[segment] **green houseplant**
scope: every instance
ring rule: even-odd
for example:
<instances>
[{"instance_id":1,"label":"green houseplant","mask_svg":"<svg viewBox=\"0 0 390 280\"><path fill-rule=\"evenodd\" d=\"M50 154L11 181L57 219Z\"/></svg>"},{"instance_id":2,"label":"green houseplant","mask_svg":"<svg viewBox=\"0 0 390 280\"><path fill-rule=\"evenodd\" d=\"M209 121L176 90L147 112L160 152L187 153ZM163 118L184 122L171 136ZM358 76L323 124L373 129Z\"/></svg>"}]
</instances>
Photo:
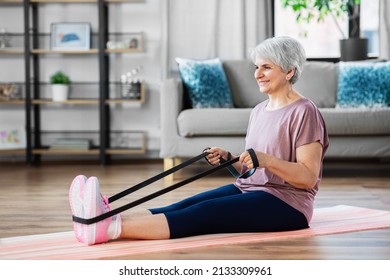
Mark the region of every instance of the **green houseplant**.
<instances>
[{"instance_id":1,"label":"green houseplant","mask_svg":"<svg viewBox=\"0 0 390 280\"><path fill-rule=\"evenodd\" d=\"M368 50L368 39L360 37L360 4L361 0L282 0L282 6L286 8L290 7L297 15L295 20L299 24L304 22L309 23L315 20L320 23L326 16L331 16L335 23L341 35L340 46L341 60L345 61L366 59ZM337 19L341 18L346 17L348 18L348 36L344 33Z\"/></svg>"},{"instance_id":2,"label":"green houseplant","mask_svg":"<svg viewBox=\"0 0 390 280\"><path fill-rule=\"evenodd\" d=\"M62 102L68 99L69 91L70 80L68 75L61 71L57 71L50 77L50 81L52 88L52 95L53 101L58 102Z\"/></svg>"}]
</instances>

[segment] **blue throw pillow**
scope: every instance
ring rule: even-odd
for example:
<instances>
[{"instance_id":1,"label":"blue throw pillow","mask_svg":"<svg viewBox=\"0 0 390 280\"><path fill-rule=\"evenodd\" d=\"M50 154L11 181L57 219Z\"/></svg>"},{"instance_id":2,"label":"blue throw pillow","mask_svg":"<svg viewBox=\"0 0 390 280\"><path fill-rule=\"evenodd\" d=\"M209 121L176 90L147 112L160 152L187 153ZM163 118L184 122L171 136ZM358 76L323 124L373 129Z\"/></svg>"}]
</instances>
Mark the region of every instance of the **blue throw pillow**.
<instances>
[{"instance_id":1,"label":"blue throw pillow","mask_svg":"<svg viewBox=\"0 0 390 280\"><path fill-rule=\"evenodd\" d=\"M229 85L221 62L219 59L199 60L195 60L179 58L176 58L181 78L185 87L186 91L189 95L189 99L193 108L229 108L233 107L232 97Z\"/></svg>"},{"instance_id":2,"label":"blue throw pillow","mask_svg":"<svg viewBox=\"0 0 390 280\"><path fill-rule=\"evenodd\" d=\"M385 107L390 105L390 62L365 63L351 62L339 62L339 76L337 100L337 107Z\"/></svg>"}]
</instances>

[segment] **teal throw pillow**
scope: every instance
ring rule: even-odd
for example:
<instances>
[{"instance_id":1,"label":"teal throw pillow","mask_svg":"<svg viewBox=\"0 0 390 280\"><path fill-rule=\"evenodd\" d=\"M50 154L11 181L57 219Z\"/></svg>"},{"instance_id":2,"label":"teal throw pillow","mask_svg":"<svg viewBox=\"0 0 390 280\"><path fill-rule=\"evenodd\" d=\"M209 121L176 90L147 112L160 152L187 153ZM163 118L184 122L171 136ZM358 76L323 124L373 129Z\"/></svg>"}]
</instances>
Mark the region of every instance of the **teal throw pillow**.
<instances>
[{"instance_id":1,"label":"teal throw pillow","mask_svg":"<svg viewBox=\"0 0 390 280\"><path fill-rule=\"evenodd\" d=\"M337 107L385 107L390 105L390 62L362 63L364 62L339 62L339 77L337 99Z\"/></svg>"},{"instance_id":2,"label":"teal throw pillow","mask_svg":"<svg viewBox=\"0 0 390 280\"><path fill-rule=\"evenodd\" d=\"M178 64L179 72L189 98L192 108L229 108L233 107L232 97L228 81L221 62L219 59L199 60L195 60L179 58L175 58Z\"/></svg>"}]
</instances>

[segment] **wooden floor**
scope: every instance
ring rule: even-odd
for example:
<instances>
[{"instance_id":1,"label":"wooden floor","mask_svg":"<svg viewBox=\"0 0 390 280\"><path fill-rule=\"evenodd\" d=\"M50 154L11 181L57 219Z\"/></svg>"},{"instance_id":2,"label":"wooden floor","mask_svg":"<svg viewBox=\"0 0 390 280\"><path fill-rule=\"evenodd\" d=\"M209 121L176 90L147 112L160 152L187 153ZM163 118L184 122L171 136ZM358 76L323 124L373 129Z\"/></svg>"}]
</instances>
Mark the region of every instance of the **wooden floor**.
<instances>
[{"instance_id":1,"label":"wooden floor","mask_svg":"<svg viewBox=\"0 0 390 280\"><path fill-rule=\"evenodd\" d=\"M40 166L29 166L19 163L0 163L0 238L5 237L66 231L72 230L71 216L68 203L68 190L71 180L77 175L96 176L100 179L102 192L110 196L159 173L162 171L162 161L150 161L149 162L121 163L103 167L96 164L44 163ZM269 259L273 260L282 259L376 259L390 259L390 229L385 229L298 239L202 248L132 256L128 259ZM324 169L324 178L315 204L316 208L342 204L390 211L390 163L360 162L356 163L344 162L339 163L327 162ZM161 206L198 192L232 182L232 178L224 170L196 181L155 199L139 207ZM114 204L115 207L164 187L164 182L160 181L122 200L120 204ZM206 169L207 165L197 164L181 172L180 178L186 178ZM131 214L130 210L125 214Z\"/></svg>"}]
</instances>

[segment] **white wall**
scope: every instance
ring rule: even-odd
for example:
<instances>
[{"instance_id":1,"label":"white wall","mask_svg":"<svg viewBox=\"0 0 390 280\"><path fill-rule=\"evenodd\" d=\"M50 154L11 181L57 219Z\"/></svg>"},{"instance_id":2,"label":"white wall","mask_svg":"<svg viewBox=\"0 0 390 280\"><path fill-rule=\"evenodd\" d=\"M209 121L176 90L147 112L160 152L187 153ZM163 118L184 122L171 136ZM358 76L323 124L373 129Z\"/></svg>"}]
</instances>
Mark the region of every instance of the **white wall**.
<instances>
[{"instance_id":1,"label":"white wall","mask_svg":"<svg viewBox=\"0 0 390 280\"><path fill-rule=\"evenodd\" d=\"M113 130L145 130L147 134L147 148L150 155L158 156L160 131L159 124L159 87L162 73L161 54L163 50L162 15L165 1L155 0L146 0L145 3L127 4L109 4L109 29L113 32L145 32L145 53L110 54L110 81L119 80L120 75L140 65L143 67L142 76L146 82L146 103L139 106L129 105L112 105L111 125ZM44 106L42 112L42 130L97 130L99 125L97 105L85 105L79 106L73 105L57 106ZM62 70L68 73L72 81L89 81L93 82L98 80L98 60L97 55L84 56L40 55L41 81L48 81L51 74L57 70ZM92 32L96 33L98 29L97 6L93 4L82 4L39 4L40 18L39 24L40 32L50 33L50 23L55 22L90 22L92 26ZM24 80L24 68L23 55L15 56L0 55L0 82L20 82ZM0 27L4 27L10 32L23 32L23 6L0 6ZM21 105L13 107L0 105L0 126L24 126L24 109Z\"/></svg>"}]
</instances>

